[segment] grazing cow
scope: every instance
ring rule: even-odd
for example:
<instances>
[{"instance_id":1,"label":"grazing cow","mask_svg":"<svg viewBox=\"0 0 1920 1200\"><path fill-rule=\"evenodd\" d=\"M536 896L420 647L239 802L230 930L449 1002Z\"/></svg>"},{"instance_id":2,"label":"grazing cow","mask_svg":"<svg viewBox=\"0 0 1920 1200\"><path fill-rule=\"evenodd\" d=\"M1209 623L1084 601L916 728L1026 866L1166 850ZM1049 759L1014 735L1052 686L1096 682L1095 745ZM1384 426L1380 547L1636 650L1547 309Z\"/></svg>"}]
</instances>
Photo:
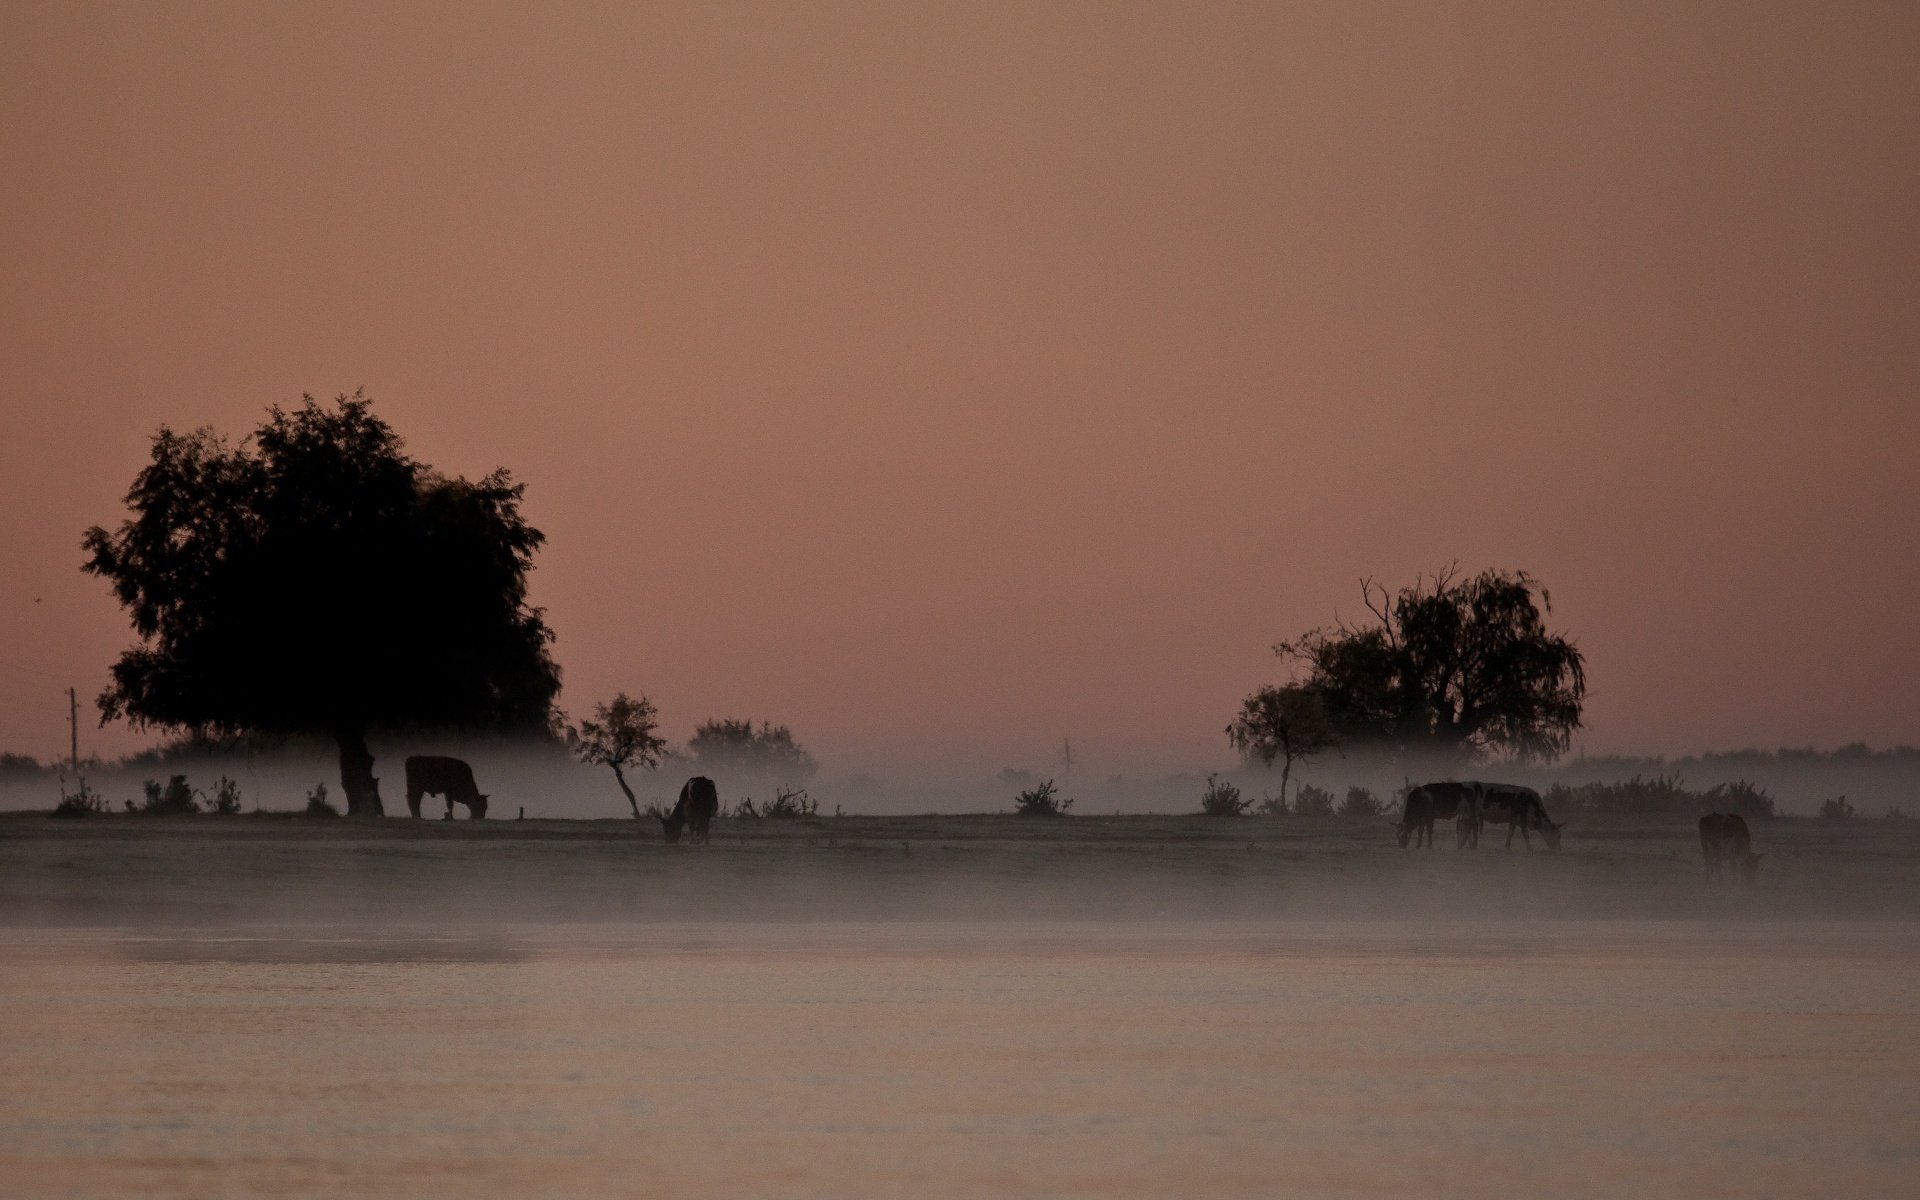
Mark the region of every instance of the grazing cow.
<instances>
[{"instance_id":1,"label":"grazing cow","mask_svg":"<svg viewBox=\"0 0 1920 1200\"><path fill-rule=\"evenodd\" d=\"M691 778L684 784L674 808L667 816L661 818L665 840L669 843L678 843L683 828L690 825L693 843L704 843L710 842L710 825L719 805L716 787L711 779L697 776Z\"/></svg>"},{"instance_id":2,"label":"grazing cow","mask_svg":"<svg viewBox=\"0 0 1920 1200\"><path fill-rule=\"evenodd\" d=\"M1723 868L1731 868L1744 883L1753 884L1756 879L1758 862L1763 855L1752 853L1750 831L1743 817L1736 813L1724 814L1710 813L1700 818L1699 831L1707 881L1714 882L1722 879Z\"/></svg>"},{"instance_id":3,"label":"grazing cow","mask_svg":"<svg viewBox=\"0 0 1920 1200\"><path fill-rule=\"evenodd\" d=\"M1457 846L1464 847L1467 843L1467 833L1477 809L1478 794L1470 785L1449 781L1425 784L1410 790L1407 794L1402 822L1398 828L1398 843L1403 849L1410 843L1432 847L1434 822L1438 819L1455 819Z\"/></svg>"},{"instance_id":4,"label":"grazing cow","mask_svg":"<svg viewBox=\"0 0 1920 1200\"><path fill-rule=\"evenodd\" d=\"M452 819L453 806L456 801L469 807L470 819L482 819L486 816L488 795L479 793L470 766L462 760L443 756L412 756L405 760L406 798L412 817L421 817L421 803L423 795L444 795L446 802L446 819Z\"/></svg>"},{"instance_id":5,"label":"grazing cow","mask_svg":"<svg viewBox=\"0 0 1920 1200\"><path fill-rule=\"evenodd\" d=\"M1533 789L1519 785L1495 783L1479 783L1472 786L1478 790L1479 806L1472 841L1477 846L1479 825L1483 823L1508 824L1509 830L1506 846L1510 849L1513 833L1520 832L1527 849L1531 849L1530 830L1539 830L1548 849L1557 850L1560 845L1560 826L1551 821L1546 813L1539 793Z\"/></svg>"}]
</instances>

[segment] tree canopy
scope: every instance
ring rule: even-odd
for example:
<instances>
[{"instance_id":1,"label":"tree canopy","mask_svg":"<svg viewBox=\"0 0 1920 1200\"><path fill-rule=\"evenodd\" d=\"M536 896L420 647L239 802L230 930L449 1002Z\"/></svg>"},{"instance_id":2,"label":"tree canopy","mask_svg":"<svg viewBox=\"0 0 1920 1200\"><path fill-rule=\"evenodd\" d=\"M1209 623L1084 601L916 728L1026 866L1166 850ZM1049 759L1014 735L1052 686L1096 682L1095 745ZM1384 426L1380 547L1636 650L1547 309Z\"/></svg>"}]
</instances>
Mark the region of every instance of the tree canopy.
<instances>
[{"instance_id":1,"label":"tree canopy","mask_svg":"<svg viewBox=\"0 0 1920 1200\"><path fill-rule=\"evenodd\" d=\"M1284 803L1292 766L1334 747L1339 739L1328 717L1323 695L1311 688L1295 684L1262 687L1243 701L1241 712L1226 730L1230 743L1250 761L1257 759L1269 768L1277 757L1282 763L1280 802Z\"/></svg>"},{"instance_id":2,"label":"tree canopy","mask_svg":"<svg viewBox=\"0 0 1920 1200\"><path fill-rule=\"evenodd\" d=\"M817 768L812 756L797 743L788 727L762 722L757 729L751 721L728 718L701 723L687 744L687 752L697 767L738 770L777 778L785 783L811 778Z\"/></svg>"},{"instance_id":3,"label":"tree canopy","mask_svg":"<svg viewBox=\"0 0 1920 1200\"><path fill-rule=\"evenodd\" d=\"M1368 579L1361 582L1368 620L1312 630L1274 650L1307 670L1301 685L1319 696L1333 730L1349 745L1381 747L1395 753L1446 759L1492 754L1545 762L1565 751L1580 723L1586 685L1583 655L1570 639L1547 630L1544 615L1552 613L1548 591L1526 573L1491 570L1464 579L1449 569L1391 594Z\"/></svg>"},{"instance_id":4,"label":"tree canopy","mask_svg":"<svg viewBox=\"0 0 1920 1200\"><path fill-rule=\"evenodd\" d=\"M621 692L610 702L596 705L592 718L582 721L578 727L568 729L568 740L575 755L586 764L610 766L637 819L642 815L636 797L623 774L627 767L653 768L660 765L667 743L657 735L658 713L652 701L643 694L636 699Z\"/></svg>"},{"instance_id":5,"label":"tree canopy","mask_svg":"<svg viewBox=\"0 0 1920 1200\"><path fill-rule=\"evenodd\" d=\"M233 445L207 428L183 435L163 426L125 501L133 515L113 532L97 526L85 533L86 570L110 581L140 640L121 655L98 702L103 721L124 717L139 725L239 733L332 735L339 745L349 812L378 814L382 809L364 738L368 731L425 727L532 731L547 728L560 680L542 610L528 604L526 578L543 538L519 513L524 489L502 468L477 481L442 475L405 454L402 441L359 392L323 406L309 396L290 413L276 406L245 442Z\"/></svg>"}]
</instances>

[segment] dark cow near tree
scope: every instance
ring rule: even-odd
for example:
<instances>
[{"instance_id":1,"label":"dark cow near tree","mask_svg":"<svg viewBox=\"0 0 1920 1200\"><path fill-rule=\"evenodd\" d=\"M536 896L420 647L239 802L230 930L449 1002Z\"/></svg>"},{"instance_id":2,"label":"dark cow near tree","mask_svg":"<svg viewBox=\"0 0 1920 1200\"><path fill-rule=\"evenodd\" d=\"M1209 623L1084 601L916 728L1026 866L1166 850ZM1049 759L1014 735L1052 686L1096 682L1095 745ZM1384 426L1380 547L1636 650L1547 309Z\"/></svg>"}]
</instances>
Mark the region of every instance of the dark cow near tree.
<instances>
[{"instance_id":1,"label":"dark cow near tree","mask_svg":"<svg viewBox=\"0 0 1920 1200\"><path fill-rule=\"evenodd\" d=\"M1758 861L1763 855L1752 853L1750 831L1743 817L1736 813L1727 814L1709 813L1699 820L1699 832L1707 880L1713 882L1722 879L1723 869L1730 868L1742 881L1750 884L1756 881Z\"/></svg>"},{"instance_id":2,"label":"dark cow near tree","mask_svg":"<svg viewBox=\"0 0 1920 1200\"><path fill-rule=\"evenodd\" d=\"M442 756L412 756L405 760L406 798L412 817L421 817L421 802L424 795L443 795L446 801L446 819L452 819L454 802L468 806L471 819L482 819L486 816L488 796L478 792L470 766L461 759Z\"/></svg>"},{"instance_id":3,"label":"dark cow near tree","mask_svg":"<svg viewBox=\"0 0 1920 1200\"><path fill-rule=\"evenodd\" d=\"M1470 833L1470 843L1477 848L1480 825L1485 823L1506 824L1510 827L1505 846L1510 849L1514 832L1520 832L1527 849L1531 849L1530 831L1539 830L1548 849L1559 850L1562 828L1548 817L1539 793L1525 786L1499 783L1478 783L1469 785L1477 790L1478 802L1474 825Z\"/></svg>"},{"instance_id":4,"label":"dark cow near tree","mask_svg":"<svg viewBox=\"0 0 1920 1200\"><path fill-rule=\"evenodd\" d=\"M683 828L690 827L692 842L705 844L710 841L710 826L719 806L716 786L711 779L703 776L690 777L684 784L675 807L668 815L661 818L665 840L669 843L676 843L680 838Z\"/></svg>"},{"instance_id":5,"label":"dark cow near tree","mask_svg":"<svg viewBox=\"0 0 1920 1200\"><path fill-rule=\"evenodd\" d=\"M1409 843L1431 847L1433 843L1433 827L1436 820L1456 820L1456 845L1466 846L1467 831L1477 809L1478 793L1472 786L1457 782L1447 781L1424 784L1410 790L1406 797L1403 819L1398 829L1398 844L1404 849Z\"/></svg>"}]
</instances>

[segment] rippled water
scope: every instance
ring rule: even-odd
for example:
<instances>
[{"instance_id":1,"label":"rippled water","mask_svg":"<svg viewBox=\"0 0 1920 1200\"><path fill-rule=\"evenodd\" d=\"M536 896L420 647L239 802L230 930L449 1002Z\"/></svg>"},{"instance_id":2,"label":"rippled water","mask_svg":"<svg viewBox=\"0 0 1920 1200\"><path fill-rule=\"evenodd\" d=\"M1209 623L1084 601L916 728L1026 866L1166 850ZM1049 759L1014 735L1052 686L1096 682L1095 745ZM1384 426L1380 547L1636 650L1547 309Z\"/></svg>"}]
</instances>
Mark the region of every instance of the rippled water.
<instances>
[{"instance_id":1,"label":"rippled water","mask_svg":"<svg viewBox=\"0 0 1920 1200\"><path fill-rule=\"evenodd\" d=\"M892 1196L1140 1195L1908 1196L1920 1181L1920 941L1907 925L1754 927L1549 922L1438 932L1375 924L1165 926L745 925L520 929L453 937L286 930L232 934L0 933L0 1191L9 1195Z\"/></svg>"}]
</instances>

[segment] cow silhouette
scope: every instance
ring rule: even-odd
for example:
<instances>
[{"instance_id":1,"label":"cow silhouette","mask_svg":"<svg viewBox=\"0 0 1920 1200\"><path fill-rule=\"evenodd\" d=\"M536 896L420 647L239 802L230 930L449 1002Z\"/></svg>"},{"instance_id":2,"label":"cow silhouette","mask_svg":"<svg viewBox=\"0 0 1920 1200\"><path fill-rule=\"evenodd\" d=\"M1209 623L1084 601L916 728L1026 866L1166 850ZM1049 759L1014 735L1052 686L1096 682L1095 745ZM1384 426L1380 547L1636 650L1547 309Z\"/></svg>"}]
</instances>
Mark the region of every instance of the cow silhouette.
<instances>
[{"instance_id":1,"label":"cow silhouette","mask_svg":"<svg viewBox=\"0 0 1920 1200\"><path fill-rule=\"evenodd\" d=\"M446 819L452 819L454 802L468 806L471 819L482 819L486 816L488 795L479 793L470 766L462 760L443 756L412 756L405 760L406 798L412 817L421 817L421 803L423 795L443 795L446 801Z\"/></svg>"},{"instance_id":2,"label":"cow silhouette","mask_svg":"<svg viewBox=\"0 0 1920 1200\"><path fill-rule=\"evenodd\" d=\"M1531 849L1530 831L1539 830L1548 849L1559 850L1562 828L1548 817L1539 793L1531 788L1520 785L1496 783L1474 783L1466 785L1476 790L1477 802L1472 827L1465 842L1477 848L1480 828L1485 823L1507 824L1509 828L1506 845L1510 850L1513 833L1520 832L1527 849Z\"/></svg>"},{"instance_id":3,"label":"cow silhouette","mask_svg":"<svg viewBox=\"0 0 1920 1200\"><path fill-rule=\"evenodd\" d=\"M686 780L673 811L661 818L665 840L669 843L676 843L680 839L683 828L690 827L692 842L704 844L710 841L710 825L719 805L716 786L710 778L699 776Z\"/></svg>"},{"instance_id":4,"label":"cow silhouette","mask_svg":"<svg viewBox=\"0 0 1920 1200\"><path fill-rule=\"evenodd\" d=\"M1736 813L1726 814L1710 813L1700 818L1699 831L1707 882L1719 881L1727 867L1742 881L1750 884L1756 881L1758 861L1765 855L1752 853L1750 831L1743 817Z\"/></svg>"},{"instance_id":5,"label":"cow silhouette","mask_svg":"<svg viewBox=\"0 0 1920 1200\"><path fill-rule=\"evenodd\" d=\"M1405 849L1409 844L1433 846L1433 825L1437 819L1456 820L1456 846L1464 848L1477 814L1478 792L1473 785L1448 781L1419 785L1408 792L1402 821L1397 830L1398 845Z\"/></svg>"}]
</instances>

